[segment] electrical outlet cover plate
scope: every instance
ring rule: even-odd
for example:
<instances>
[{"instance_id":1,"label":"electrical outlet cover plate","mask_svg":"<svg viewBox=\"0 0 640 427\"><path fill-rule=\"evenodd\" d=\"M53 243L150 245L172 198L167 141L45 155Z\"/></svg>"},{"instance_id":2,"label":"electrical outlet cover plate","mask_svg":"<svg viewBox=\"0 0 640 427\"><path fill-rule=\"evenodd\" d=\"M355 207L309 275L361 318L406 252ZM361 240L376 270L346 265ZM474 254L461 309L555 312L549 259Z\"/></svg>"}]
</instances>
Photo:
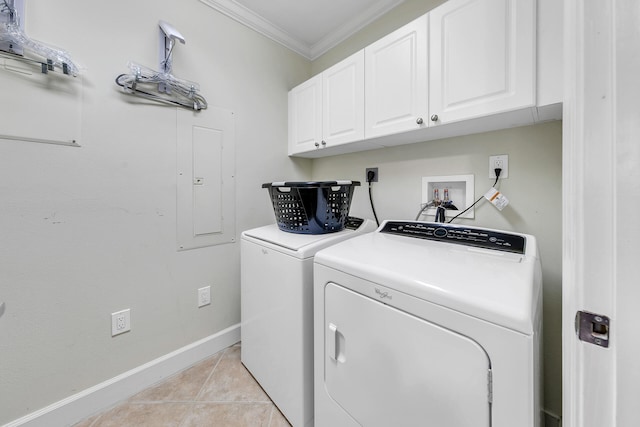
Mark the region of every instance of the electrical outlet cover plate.
<instances>
[{"instance_id":1,"label":"electrical outlet cover plate","mask_svg":"<svg viewBox=\"0 0 640 427\"><path fill-rule=\"evenodd\" d=\"M198 307L202 307L210 304L211 302L211 286L205 286L207 287L199 288L198 291Z\"/></svg>"},{"instance_id":2,"label":"electrical outlet cover plate","mask_svg":"<svg viewBox=\"0 0 640 427\"><path fill-rule=\"evenodd\" d=\"M368 179L368 175L369 171L373 171L375 174L373 179L372 182L378 182L378 168L376 167L372 167L370 168L366 168L365 171L365 182L369 183Z\"/></svg>"},{"instance_id":3,"label":"electrical outlet cover plate","mask_svg":"<svg viewBox=\"0 0 640 427\"><path fill-rule=\"evenodd\" d=\"M112 318L112 336L115 336L127 332L131 330L130 321L130 309L120 311L111 314Z\"/></svg>"},{"instance_id":4,"label":"electrical outlet cover plate","mask_svg":"<svg viewBox=\"0 0 640 427\"><path fill-rule=\"evenodd\" d=\"M489 157L489 178L495 179L496 177L495 173L495 169L498 168L502 169L500 175L500 179L509 178L509 168L508 155L496 155Z\"/></svg>"}]
</instances>

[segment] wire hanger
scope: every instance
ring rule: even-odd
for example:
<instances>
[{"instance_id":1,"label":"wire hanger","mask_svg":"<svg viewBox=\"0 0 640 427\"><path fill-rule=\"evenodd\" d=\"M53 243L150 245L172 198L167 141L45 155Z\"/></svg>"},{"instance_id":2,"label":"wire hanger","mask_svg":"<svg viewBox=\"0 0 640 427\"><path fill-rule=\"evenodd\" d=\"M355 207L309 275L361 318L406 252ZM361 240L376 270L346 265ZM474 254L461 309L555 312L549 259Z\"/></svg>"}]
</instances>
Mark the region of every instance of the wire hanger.
<instances>
[{"instance_id":1,"label":"wire hanger","mask_svg":"<svg viewBox=\"0 0 640 427\"><path fill-rule=\"evenodd\" d=\"M161 20L159 24L160 29L159 42L160 71L156 71L134 63L129 63L131 74L122 74L116 77L115 82L122 87L125 93L159 102L191 109L198 111L207 108L206 98L199 94L199 84L176 78L171 74L172 68L172 53L176 40L185 45L185 39L176 29L166 22Z\"/></svg>"},{"instance_id":2,"label":"wire hanger","mask_svg":"<svg viewBox=\"0 0 640 427\"><path fill-rule=\"evenodd\" d=\"M79 68L72 60L69 54L64 51L44 44L28 37L21 27L19 14L16 5L19 1L22 5L22 0L0 0L0 13L7 16L7 22L0 22L0 41L9 46L7 53L0 51L0 54L11 59L27 62L41 64L41 71L45 74L57 68L61 69L64 74L75 76L79 75ZM46 59L46 63L21 56L24 49Z\"/></svg>"}]
</instances>

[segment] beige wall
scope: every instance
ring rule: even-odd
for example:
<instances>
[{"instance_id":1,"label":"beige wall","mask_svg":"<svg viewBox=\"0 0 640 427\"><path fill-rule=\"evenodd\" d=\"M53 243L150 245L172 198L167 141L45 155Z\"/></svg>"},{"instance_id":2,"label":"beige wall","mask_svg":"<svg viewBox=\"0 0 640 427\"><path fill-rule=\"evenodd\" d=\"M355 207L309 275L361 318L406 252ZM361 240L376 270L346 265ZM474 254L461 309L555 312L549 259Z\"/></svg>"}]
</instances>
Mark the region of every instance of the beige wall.
<instances>
[{"instance_id":1,"label":"beige wall","mask_svg":"<svg viewBox=\"0 0 640 427\"><path fill-rule=\"evenodd\" d=\"M421 200L421 177L428 176L471 174L475 175L475 194L477 198L489 189L492 183L488 176L488 156L498 154L509 154L509 177L501 182L500 189L510 199L510 204L502 213L489 204L479 205L474 220L464 222L476 225L530 233L537 237L542 259L544 287L544 378L545 408L555 414L561 414L562 394L561 373L561 295L562 291L561 274L561 202L562 126L560 121L538 125L377 150L313 160L313 179L356 179L365 183L365 167L379 167L380 181L372 187L379 219L415 219ZM438 0L407 0L395 9L313 62L314 75L442 3ZM356 190L351 215L373 218L369 204L366 185Z\"/></svg>"},{"instance_id":2,"label":"beige wall","mask_svg":"<svg viewBox=\"0 0 640 427\"><path fill-rule=\"evenodd\" d=\"M158 104L136 105L115 86L114 77L128 71L129 60L157 69L158 19L169 21L185 36L187 44L175 46L173 73L178 77L198 82L209 104L236 112L236 236L243 230L274 221L263 182L279 179L304 179L310 175L310 161L287 159L287 90L310 76L310 62L197 1L138 0L134 2L56 1L28 0L25 29L31 37L68 50L74 59L85 67L80 148L0 140L0 302L6 302L6 312L0 320L0 424L4 424L212 334L239 322L239 243L176 253L176 109ZM132 332L111 338L110 313L131 307ZM211 283L213 305L196 309L196 289ZM24 111L24 121L33 127L46 118ZM23 94L17 91L2 94L2 102L10 102ZM33 102L48 102L45 89ZM51 104L52 114L62 114Z\"/></svg>"}]
</instances>

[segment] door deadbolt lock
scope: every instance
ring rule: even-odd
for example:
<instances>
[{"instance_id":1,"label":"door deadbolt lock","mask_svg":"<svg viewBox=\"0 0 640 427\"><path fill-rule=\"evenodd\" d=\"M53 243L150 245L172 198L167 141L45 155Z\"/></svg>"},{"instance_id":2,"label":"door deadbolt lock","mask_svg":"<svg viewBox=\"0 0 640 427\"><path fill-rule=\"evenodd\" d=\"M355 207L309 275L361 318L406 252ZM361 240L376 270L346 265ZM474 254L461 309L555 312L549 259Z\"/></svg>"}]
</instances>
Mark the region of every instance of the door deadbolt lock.
<instances>
[{"instance_id":1,"label":"door deadbolt lock","mask_svg":"<svg viewBox=\"0 0 640 427\"><path fill-rule=\"evenodd\" d=\"M607 316L582 311L578 311L575 320L576 331L580 340L589 343L608 348L609 344L610 320Z\"/></svg>"}]
</instances>

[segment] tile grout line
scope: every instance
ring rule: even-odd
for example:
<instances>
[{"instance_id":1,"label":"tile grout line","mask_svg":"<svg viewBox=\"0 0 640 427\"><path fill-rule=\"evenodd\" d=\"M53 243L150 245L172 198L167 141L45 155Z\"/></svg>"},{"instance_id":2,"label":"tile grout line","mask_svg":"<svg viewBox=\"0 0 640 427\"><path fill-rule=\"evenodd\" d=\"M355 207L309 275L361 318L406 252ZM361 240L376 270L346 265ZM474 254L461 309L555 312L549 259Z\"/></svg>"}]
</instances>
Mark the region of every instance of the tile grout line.
<instances>
[{"instance_id":1,"label":"tile grout line","mask_svg":"<svg viewBox=\"0 0 640 427\"><path fill-rule=\"evenodd\" d=\"M89 426L89 427L93 427L102 417L103 414L101 412L91 423Z\"/></svg>"},{"instance_id":2,"label":"tile grout line","mask_svg":"<svg viewBox=\"0 0 640 427\"><path fill-rule=\"evenodd\" d=\"M223 357L225 352L227 351L229 347L227 348L211 356L211 357L215 357L217 354L221 353L218 359L206 378L203 382L198 392L190 401L192 405L198 404L198 398L202 393L204 388L209 381L219 364ZM179 425L179 427L184 427L187 421L190 414L186 412L184 416Z\"/></svg>"},{"instance_id":3,"label":"tile grout line","mask_svg":"<svg viewBox=\"0 0 640 427\"><path fill-rule=\"evenodd\" d=\"M230 347L227 348L213 355L212 357L217 355L217 354L221 353L218 359L205 380L202 384L199 390L196 394L192 400L194 401L198 401L198 399L202 394L205 387L213 375L213 374L217 368L226 352Z\"/></svg>"},{"instance_id":4,"label":"tile grout line","mask_svg":"<svg viewBox=\"0 0 640 427\"><path fill-rule=\"evenodd\" d=\"M273 420L274 414L274 410L275 412L276 408L275 404L272 404L272 408L271 409L269 418L268 422L267 427L271 427L271 425Z\"/></svg>"}]
</instances>

